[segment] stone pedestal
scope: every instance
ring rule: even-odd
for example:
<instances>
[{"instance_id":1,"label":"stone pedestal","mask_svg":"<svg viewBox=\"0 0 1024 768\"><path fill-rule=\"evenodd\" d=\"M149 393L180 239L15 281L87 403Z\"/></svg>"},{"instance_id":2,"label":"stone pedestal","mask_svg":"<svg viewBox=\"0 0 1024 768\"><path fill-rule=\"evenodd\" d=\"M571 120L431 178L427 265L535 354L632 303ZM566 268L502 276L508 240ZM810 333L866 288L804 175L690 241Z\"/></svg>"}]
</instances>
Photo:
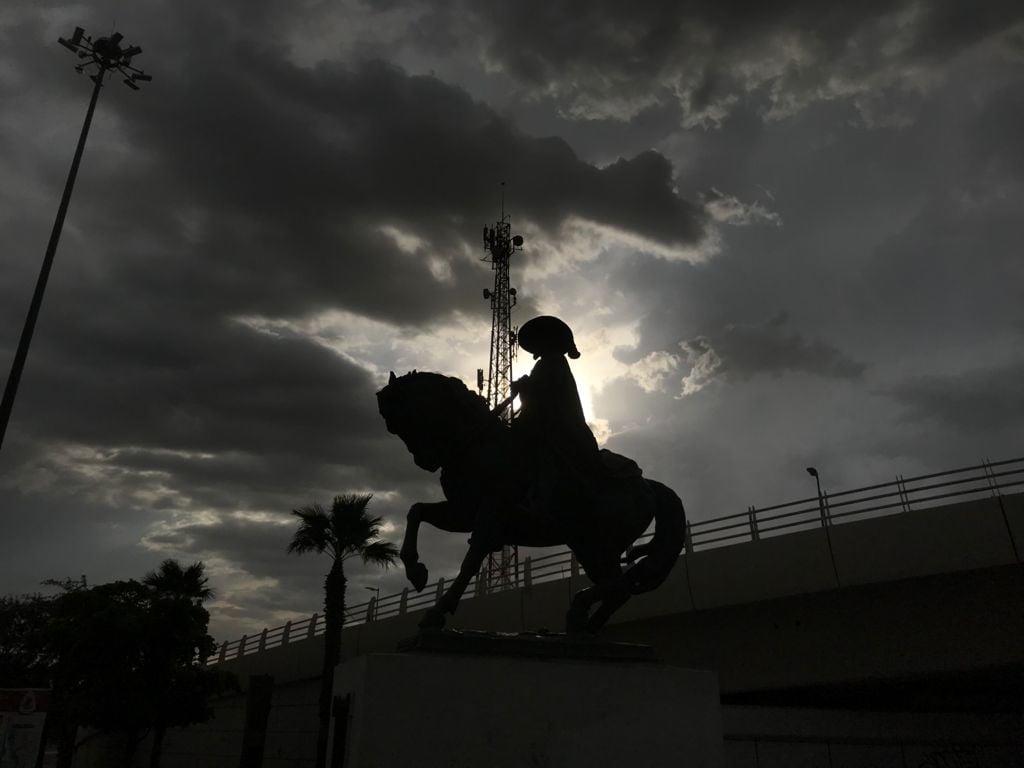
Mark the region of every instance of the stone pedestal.
<instances>
[{"instance_id":1,"label":"stone pedestal","mask_svg":"<svg viewBox=\"0 0 1024 768\"><path fill-rule=\"evenodd\" d=\"M335 677L335 716L329 764L351 768L439 768L526 767L591 768L632 766L721 767L723 745L717 676L711 672L674 668L657 663L643 646L563 640L551 637L507 636L490 641L480 633L438 633L406 642L407 652L361 656L338 667Z\"/></svg>"}]
</instances>

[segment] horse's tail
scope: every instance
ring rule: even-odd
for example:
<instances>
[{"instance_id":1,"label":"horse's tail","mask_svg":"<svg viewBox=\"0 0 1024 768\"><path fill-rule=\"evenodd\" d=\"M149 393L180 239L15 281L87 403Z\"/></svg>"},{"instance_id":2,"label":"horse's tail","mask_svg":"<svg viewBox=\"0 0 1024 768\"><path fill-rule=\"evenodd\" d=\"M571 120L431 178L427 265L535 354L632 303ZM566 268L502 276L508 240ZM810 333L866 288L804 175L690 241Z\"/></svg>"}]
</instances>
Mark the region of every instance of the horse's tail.
<instances>
[{"instance_id":1,"label":"horse's tail","mask_svg":"<svg viewBox=\"0 0 1024 768\"><path fill-rule=\"evenodd\" d=\"M646 480L655 497L655 529L652 539L643 546L643 556L627 570L625 575L632 594L638 594L655 589L665 581L677 561L685 543L686 531L685 511L681 500L671 488L657 481Z\"/></svg>"}]
</instances>

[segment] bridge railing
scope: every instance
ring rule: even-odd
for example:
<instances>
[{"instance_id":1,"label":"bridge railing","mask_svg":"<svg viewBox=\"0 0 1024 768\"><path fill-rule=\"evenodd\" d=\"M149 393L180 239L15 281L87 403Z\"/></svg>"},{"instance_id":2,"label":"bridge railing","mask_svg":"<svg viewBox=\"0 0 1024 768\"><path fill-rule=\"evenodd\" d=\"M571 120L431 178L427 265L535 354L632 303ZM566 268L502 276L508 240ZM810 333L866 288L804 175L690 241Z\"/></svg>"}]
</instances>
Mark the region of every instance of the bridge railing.
<instances>
[{"instance_id":1,"label":"bridge railing","mask_svg":"<svg viewBox=\"0 0 1024 768\"><path fill-rule=\"evenodd\" d=\"M823 490L821 495L761 508L749 507L747 512L733 514L695 523L688 527L694 550L754 540L784 533L936 506L954 501L962 501L1001 494L1005 490L1020 490L1024 485L1024 458L994 462L986 461L977 465L911 477L897 476L891 481L833 493Z\"/></svg>"},{"instance_id":2,"label":"bridge railing","mask_svg":"<svg viewBox=\"0 0 1024 768\"><path fill-rule=\"evenodd\" d=\"M962 501L1003 495L1004 491L1016 492L1024 489L1024 461L1022 457L911 477L896 476L895 480L833 493L823 490L821 495L760 508L750 506L747 511L687 524L685 551L689 552L743 543L804 530L943 505L952 501ZM579 565L569 550L562 550L534 558L528 557L514 563L511 573L500 583L487 584L478 576L470 582L465 599L580 575ZM325 626L323 616L314 615L220 644L217 653L207 661L213 663L251 654L323 634ZM344 621L346 627L375 621L425 609L435 604L445 588L445 578L440 578L417 593L406 588L400 592L346 607ZM648 540L652 534L645 534L639 541Z\"/></svg>"}]
</instances>

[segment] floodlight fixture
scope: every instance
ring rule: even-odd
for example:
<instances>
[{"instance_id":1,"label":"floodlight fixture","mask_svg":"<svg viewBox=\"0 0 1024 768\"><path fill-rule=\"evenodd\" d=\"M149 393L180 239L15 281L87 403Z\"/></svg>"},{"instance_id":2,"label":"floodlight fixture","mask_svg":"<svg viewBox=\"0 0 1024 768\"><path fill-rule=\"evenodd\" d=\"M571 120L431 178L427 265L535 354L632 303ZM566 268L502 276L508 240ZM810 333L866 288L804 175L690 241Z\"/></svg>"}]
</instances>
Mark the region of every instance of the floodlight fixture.
<instances>
[{"instance_id":1,"label":"floodlight fixture","mask_svg":"<svg viewBox=\"0 0 1024 768\"><path fill-rule=\"evenodd\" d=\"M74 32L70 40L63 38L58 38L58 42L65 47L74 52L77 52L78 47L82 40L85 31L80 27L76 27Z\"/></svg>"},{"instance_id":2,"label":"floodlight fixture","mask_svg":"<svg viewBox=\"0 0 1024 768\"><path fill-rule=\"evenodd\" d=\"M102 37L94 39L87 35L81 27L76 27L71 39L59 38L59 43L87 62L75 69L82 73L87 67L96 67L91 79L101 79L109 72L119 72L124 78L125 85L134 90L138 90L135 82L140 81L147 82L153 78L131 64L132 58L142 53L142 48L136 44L122 48L121 43L125 37L120 33L116 32L107 37Z\"/></svg>"},{"instance_id":3,"label":"floodlight fixture","mask_svg":"<svg viewBox=\"0 0 1024 768\"><path fill-rule=\"evenodd\" d=\"M817 478L818 476L818 472L816 468L814 467L807 467L806 470L810 476Z\"/></svg>"}]
</instances>

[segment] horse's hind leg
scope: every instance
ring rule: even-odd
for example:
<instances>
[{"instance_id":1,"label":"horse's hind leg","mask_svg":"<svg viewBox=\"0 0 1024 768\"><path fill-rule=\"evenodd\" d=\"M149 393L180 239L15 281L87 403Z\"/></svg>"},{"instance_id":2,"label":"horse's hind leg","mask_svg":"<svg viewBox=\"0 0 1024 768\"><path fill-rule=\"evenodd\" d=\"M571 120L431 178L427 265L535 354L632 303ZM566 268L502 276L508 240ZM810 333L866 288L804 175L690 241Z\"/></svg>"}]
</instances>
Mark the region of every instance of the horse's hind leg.
<instances>
[{"instance_id":1,"label":"horse's hind leg","mask_svg":"<svg viewBox=\"0 0 1024 768\"><path fill-rule=\"evenodd\" d=\"M587 622L587 631L596 634L606 623L613 613L625 604L631 596L624 579L620 576L615 581L605 592L600 603Z\"/></svg>"},{"instance_id":2,"label":"horse's hind leg","mask_svg":"<svg viewBox=\"0 0 1024 768\"><path fill-rule=\"evenodd\" d=\"M592 568L586 569L589 576L595 585L579 591L574 597L566 617L567 633L576 634L584 632L595 633L601 629L613 613L629 599L630 593L618 562L612 562L598 569Z\"/></svg>"},{"instance_id":3,"label":"horse's hind leg","mask_svg":"<svg viewBox=\"0 0 1024 768\"><path fill-rule=\"evenodd\" d=\"M400 557L404 565L407 577L417 591L422 591L427 584L429 575L428 570L419 560L418 549L418 535L420 523L425 522L441 530L452 532L468 532L472 530L472 519L457 507L446 501L430 503L414 503L407 514L407 524L400 552Z\"/></svg>"},{"instance_id":4,"label":"horse's hind leg","mask_svg":"<svg viewBox=\"0 0 1024 768\"><path fill-rule=\"evenodd\" d=\"M578 591L573 597L566 615L566 632L571 635L583 633L587 628L591 607L601 599L599 590L595 585Z\"/></svg>"}]
</instances>

